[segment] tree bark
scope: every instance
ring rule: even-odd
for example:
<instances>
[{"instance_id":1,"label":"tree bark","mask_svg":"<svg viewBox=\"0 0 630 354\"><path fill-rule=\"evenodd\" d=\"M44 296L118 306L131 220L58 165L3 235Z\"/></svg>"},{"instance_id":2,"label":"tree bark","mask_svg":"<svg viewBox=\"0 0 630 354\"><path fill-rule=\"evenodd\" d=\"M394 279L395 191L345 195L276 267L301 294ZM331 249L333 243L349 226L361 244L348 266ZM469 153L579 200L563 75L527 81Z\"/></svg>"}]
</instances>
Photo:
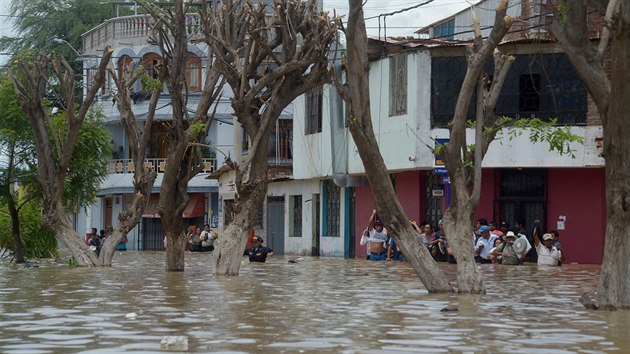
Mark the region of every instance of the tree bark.
<instances>
[{"instance_id":1,"label":"tree bark","mask_svg":"<svg viewBox=\"0 0 630 354\"><path fill-rule=\"evenodd\" d=\"M237 276L240 270L240 266L250 230L253 228L258 213L262 208L266 195L268 183L267 178L268 167L266 149L260 149L252 161L248 181L240 187L240 193L235 198L232 210L234 214L232 220L215 244L215 248L213 260L214 268L214 274L224 276ZM264 142L262 146L267 146L268 137Z\"/></svg>"},{"instance_id":2,"label":"tree bark","mask_svg":"<svg viewBox=\"0 0 630 354\"><path fill-rule=\"evenodd\" d=\"M104 81L106 69L113 52L110 47L106 47L93 82L84 100L76 111L73 106L75 90L75 73L63 57L40 56L34 63L17 62L24 79L11 75L18 100L33 130L37 160L37 180L43 196L43 225L54 234L58 242L64 243L80 266L95 266L100 265L96 256L69 224L63 203L63 196L66 174L70 164L79 132L96 95ZM66 105L66 115L68 130L64 135L57 132L43 99L48 83L50 66L58 80L62 98Z\"/></svg>"},{"instance_id":3,"label":"tree bark","mask_svg":"<svg viewBox=\"0 0 630 354\"><path fill-rule=\"evenodd\" d=\"M441 150L440 155L444 161L449 175L453 199L445 215L445 229L457 263L457 275L458 293L485 293L482 275L475 261L473 246L472 220L480 197L482 161L488 146L496 133L485 134L485 128L493 125L496 120L494 113L497 98L506 73L510 65L505 66L501 55L495 56L495 64L498 73L490 89L486 89L483 72L485 65L512 23L507 16L507 0L502 0L497 7L494 24L490 34L486 40L482 39L478 21L474 23L477 34L474 43L468 49L467 57L468 61L467 71L458 97L453 118L449 126L449 142ZM477 106L474 154L469 154L466 137L467 121L467 114L473 94L477 90Z\"/></svg>"},{"instance_id":4,"label":"tree bark","mask_svg":"<svg viewBox=\"0 0 630 354\"><path fill-rule=\"evenodd\" d=\"M630 85L628 81L630 70L630 2L619 0L610 0L606 12L610 17L606 19L608 23L603 29L602 42L597 50L588 36L587 10L588 1L576 2L568 2L568 11L565 24L555 21L548 26L550 30L562 46L574 67L584 82L597 107L601 119L603 123L607 217L607 222L604 255L598 290L598 306L605 309L630 308L630 278L626 275L630 265L630 244L628 237L630 230L630 164L628 158L630 151L630 119L627 113L627 102L630 102ZM610 55L611 74L607 75L603 61L607 51ZM609 35L611 40L608 48L607 41Z\"/></svg>"},{"instance_id":5,"label":"tree bark","mask_svg":"<svg viewBox=\"0 0 630 354\"><path fill-rule=\"evenodd\" d=\"M234 215L232 223L227 227L215 245L214 257L215 275L238 275L247 237L263 204L267 192L268 142L277 120L281 113L295 98L316 87L330 81L328 73L328 53L335 36L336 28L325 14L318 14L315 0L306 2L278 1L274 3L273 17L268 15L268 11L262 3L255 5L249 2L243 4L227 3L218 11L213 24L214 31L208 43L213 47L221 73L232 88L233 96L231 100L235 115L245 131L251 143L246 161L229 161L228 166L235 171L236 196L233 207Z\"/></svg>"},{"instance_id":6,"label":"tree bark","mask_svg":"<svg viewBox=\"0 0 630 354\"><path fill-rule=\"evenodd\" d=\"M630 233L630 159L630 118L627 105L630 100L630 84L628 80L630 73L630 3L621 0L619 10L613 18L613 27L610 51L611 57L611 97L616 98L609 102L609 109L604 120L604 153L606 164L606 178L607 224L604 256L598 291L598 300L600 307L605 309L630 308L630 279L627 274L630 267L630 243L628 237Z\"/></svg>"},{"instance_id":7,"label":"tree bark","mask_svg":"<svg viewBox=\"0 0 630 354\"><path fill-rule=\"evenodd\" d=\"M189 199L187 189L190 179L203 170L200 147L194 144L202 143L206 137L214 116L208 115L209 108L218 99L224 84L213 62L212 52L208 52L208 61L206 65L204 86L194 116L190 118L187 110L186 63L187 48L189 40L186 28L186 7L184 1L177 0L169 11L162 10L145 1L139 1L142 5L154 18L156 25L153 29L155 34L154 38L162 53L162 62L160 68L160 80L166 83L171 100L173 119L169 133L169 149L167 155L165 169L160 189L159 212L167 241L166 256L166 271L184 271L185 249L186 240L183 213ZM212 16L208 3L204 3L202 23L206 37L212 33L208 30L209 22L208 16ZM197 123L205 126L202 134L194 134L194 127Z\"/></svg>"},{"instance_id":8,"label":"tree bark","mask_svg":"<svg viewBox=\"0 0 630 354\"><path fill-rule=\"evenodd\" d=\"M350 0L350 10L346 35L348 45L346 65L347 71L347 83L342 85L337 82L337 87L341 95L348 104L350 115L349 130L355 142L367 176L375 201L377 211L389 233L408 259L427 290L432 293L453 291L447 279L426 248L419 245L417 235L397 198L384 161L380 152L373 128L370 109L369 88L369 65L367 55L367 37L361 0Z\"/></svg>"}]
</instances>

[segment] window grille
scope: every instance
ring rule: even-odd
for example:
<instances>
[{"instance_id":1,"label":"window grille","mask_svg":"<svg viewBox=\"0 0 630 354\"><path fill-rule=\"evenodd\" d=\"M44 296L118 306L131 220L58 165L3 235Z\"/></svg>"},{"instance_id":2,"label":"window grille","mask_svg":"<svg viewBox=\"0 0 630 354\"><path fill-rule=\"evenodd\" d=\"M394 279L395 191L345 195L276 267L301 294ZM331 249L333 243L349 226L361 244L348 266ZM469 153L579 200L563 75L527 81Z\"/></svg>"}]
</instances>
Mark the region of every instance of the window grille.
<instances>
[{"instance_id":1,"label":"window grille","mask_svg":"<svg viewBox=\"0 0 630 354\"><path fill-rule=\"evenodd\" d=\"M390 58L389 62L390 68L389 87L390 85L390 95L389 116L395 116L407 114L407 55L398 55Z\"/></svg>"},{"instance_id":2,"label":"window grille","mask_svg":"<svg viewBox=\"0 0 630 354\"><path fill-rule=\"evenodd\" d=\"M326 205L327 211L326 215L327 225L326 236L333 236L337 237L340 236L340 204L341 188L330 181L326 185L326 190L327 194Z\"/></svg>"},{"instance_id":3,"label":"window grille","mask_svg":"<svg viewBox=\"0 0 630 354\"><path fill-rule=\"evenodd\" d=\"M321 86L313 89L309 91L306 95L306 130L305 134L311 134L320 133L322 130L322 116L323 94L323 89Z\"/></svg>"}]
</instances>

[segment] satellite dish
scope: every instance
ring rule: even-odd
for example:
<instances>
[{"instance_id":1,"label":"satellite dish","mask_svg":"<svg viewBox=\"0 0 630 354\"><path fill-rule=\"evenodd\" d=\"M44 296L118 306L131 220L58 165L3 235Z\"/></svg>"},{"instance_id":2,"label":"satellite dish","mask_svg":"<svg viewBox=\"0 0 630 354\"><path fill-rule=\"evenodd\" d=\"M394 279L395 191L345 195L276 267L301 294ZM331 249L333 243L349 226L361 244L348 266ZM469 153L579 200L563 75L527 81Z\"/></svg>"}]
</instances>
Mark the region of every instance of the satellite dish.
<instances>
[{"instance_id":1,"label":"satellite dish","mask_svg":"<svg viewBox=\"0 0 630 354\"><path fill-rule=\"evenodd\" d=\"M524 254L527 250L527 246L528 244L525 238L518 238L513 244L513 248L516 253L520 255Z\"/></svg>"}]
</instances>

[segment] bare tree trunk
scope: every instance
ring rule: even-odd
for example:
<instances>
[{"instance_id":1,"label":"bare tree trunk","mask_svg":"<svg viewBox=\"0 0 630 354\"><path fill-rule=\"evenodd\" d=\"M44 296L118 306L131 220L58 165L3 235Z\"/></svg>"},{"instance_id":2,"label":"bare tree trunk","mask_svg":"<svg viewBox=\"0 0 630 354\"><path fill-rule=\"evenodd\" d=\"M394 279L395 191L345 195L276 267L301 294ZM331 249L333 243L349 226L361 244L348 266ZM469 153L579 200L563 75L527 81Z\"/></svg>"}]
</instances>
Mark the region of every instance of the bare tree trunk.
<instances>
[{"instance_id":1,"label":"bare tree trunk","mask_svg":"<svg viewBox=\"0 0 630 354\"><path fill-rule=\"evenodd\" d=\"M630 72L630 2L621 0L619 11L613 19L613 30L610 50L612 67L611 76L611 97L615 98L609 102L609 110L604 121L604 154L606 162L606 181L607 223L605 247L601 275L598 290L598 299L599 305L606 309L630 308L630 278L627 273L630 268L630 242L628 238L630 234L630 157L630 116L628 112L628 102L630 102L630 84L628 79Z\"/></svg>"},{"instance_id":2,"label":"bare tree trunk","mask_svg":"<svg viewBox=\"0 0 630 354\"><path fill-rule=\"evenodd\" d=\"M117 87L116 104L121 117L121 121L127 137L130 155L136 167L133 180L134 190L133 199L129 208L118 215L118 222L115 226L112 234L108 237L103 245L99 256L99 260L103 266L110 266L117 246L140 221L149 201L153 185L157 177L157 173L154 168L145 166L144 161L145 152L151 135L151 131L160 92L159 88L155 88L152 93L144 125L144 130L140 132L135 116L131 107L130 90L138 77L125 69L120 78L112 69L109 72Z\"/></svg>"},{"instance_id":3,"label":"bare tree trunk","mask_svg":"<svg viewBox=\"0 0 630 354\"><path fill-rule=\"evenodd\" d=\"M25 259L23 249L23 243L20 234L19 211L16 204L15 197L11 187L14 173L15 173L15 141L12 140L7 150L8 152L8 158L6 176L6 183L3 187L3 195L6 200L11 222L11 228L14 246L14 254L16 263L24 263Z\"/></svg>"},{"instance_id":4,"label":"bare tree trunk","mask_svg":"<svg viewBox=\"0 0 630 354\"><path fill-rule=\"evenodd\" d=\"M472 233L472 219L480 197L482 161L486 151L496 132L489 134L484 133L485 127L492 127L496 120L494 110L505 76L510 65L505 65L504 56L495 55L495 80L489 90L485 89L483 70L487 62L510 26L509 17L506 16L507 8L507 0L502 0L497 7L492 31L486 40L482 39L478 21L474 23L476 34L475 42L468 49L467 57L468 67L457 101L453 118L449 127L450 132L449 141L440 151L440 155L444 161L450 178L453 198L445 216L445 228L457 262L457 273L458 293L485 293L482 276L474 260ZM467 114L474 91L477 92L476 136L474 156L470 157L466 138Z\"/></svg>"},{"instance_id":5,"label":"bare tree trunk","mask_svg":"<svg viewBox=\"0 0 630 354\"><path fill-rule=\"evenodd\" d=\"M234 171L237 194L233 207L234 216L232 221L215 244L214 259L215 275L238 275L247 236L252 227L266 196L268 179L268 142L276 122L283 110L297 97L308 91L329 81L327 56L335 36L336 28L325 14L318 14L315 0L301 2L291 2L275 1L271 17L263 3L227 3L219 9L213 23L214 36L209 42L217 56L217 63L233 92L232 104L235 114L251 142L246 161L228 161L228 166Z\"/></svg>"},{"instance_id":6,"label":"bare tree trunk","mask_svg":"<svg viewBox=\"0 0 630 354\"><path fill-rule=\"evenodd\" d=\"M630 277L626 276L630 265L630 243L627 238L630 233L630 163L628 159L630 152L630 120L627 110L627 102L630 102L630 84L627 79L630 68L630 2L623 0L610 0L608 4L605 18L607 22L602 31L600 41L597 48L592 44L588 35L587 10L587 2L567 2L566 21L562 23L555 21L548 26L550 30L564 49L577 72L583 80L596 105L603 124L607 215L607 223L604 256L598 291L598 302L600 307L607 309L630 308ZM607 75L603 62L606 52L610 52L611 74Z\"/></svg>"},{"instance_id":7,"label":"bare tree trunk","mask_svg":"<svg viewBox=\"0 0 630 354\"><path fill-rule=\"evenodd\" d=\"M100 266L96 253L89 248L84 241L74 230L72 226L69 222L63 206L60 201L57 208L53 209L44 208L43 223L48 229L55 230L55 236L58 241L64 244L69 251L79 266Z\"/></svg>"},{"instance_id":8,"label":"bare tree trunk","mask_svg":"<svg viewBox=\"0 0 630 354\"><path fill-rule=\"evenodd\" d=\"M347 83L342 85L337 81L337 89L348 105L350 114L349 130L355 142L366 172L367 177L371 187L379 216L385 225L389 233L400 247L421 280L429 292L449 292L453 291L447 279L425 247L421 247L417 241L417 235L397 198L384 161L380 152L371 121L369 90L369 65L367 55L367 37L361 0L350 0L350 10L346 35L348 46L346 65L347 71Z\"/></svg>"},{"instance_id":9,"label":"bare tree trunk","mask_svg":"<svg viewBox=\"0 0 630 354\"><path fill-rule=\"evenodd\" d=\"M249 233L253 227L257 216L262 208L266 195L268 183L268 166L266 149L260 149L253 152L251 165L247 181L240 185L238 194L235 198L232 208L233 215L232 220L215 244L214 259L214 275L235 276L239 274L240 266ZM260 146L267 146L270 135L265 134Z\"/></svg>"},{"instance_id":10,"label":"bare tree trunk","mask_svg":"<svg viewBox=\"0 0 630 354\"><path fill-rule=\"evenodd\" d=\"M7 204L11 220L11 227L14 244L14 248L15 262L19 264L20 263L25 263L25 259L23 249L23 245L20 233L19 214L15 201L12 196L7 198Z\"/></svg>"},{"instance_id":11,"label":"bare tree trunk","mask_svg":"<svg viewBox=\"0 0 630 354\"><path fill-rule=\"evenodd\" d=\"M106 47L93 82L84 100L76 111L73 106L75 90L75 75L69 64L61 57L40 56L35 63L17 62L24 79L11 75L18 100L33 130L38 167L37 172L37 180L43 196L43 225L54 234L58 241L64 243L80 266L95 266L100 265L96 256L69 224L63 203L64 183L80 130L97 93L104 81L106 69L113 52L110 47ZM61 91L61 98L67 103L66 116L68 131L61 135L55 127L43 99L48 83L50 65L58 80Z\"/></svg>"}]
</instances>

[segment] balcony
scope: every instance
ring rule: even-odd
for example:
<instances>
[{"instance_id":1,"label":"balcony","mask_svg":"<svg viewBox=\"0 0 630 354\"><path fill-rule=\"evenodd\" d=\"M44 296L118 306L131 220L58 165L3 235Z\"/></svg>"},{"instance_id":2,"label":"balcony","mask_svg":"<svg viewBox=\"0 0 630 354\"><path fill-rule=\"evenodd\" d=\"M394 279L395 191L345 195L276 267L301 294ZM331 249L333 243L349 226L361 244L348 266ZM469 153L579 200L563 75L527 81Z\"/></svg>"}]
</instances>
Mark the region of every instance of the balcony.
<instances>
[{"instance_id":1,"label":"balcony","mask_svg":"<svg viewBox=\"0 0 630 354\"><path fill-rule=\"evenodd\" d=\"M118 159L112 160L108 163L108 174L129 174L134 173L136 168L134 162L130 159ZM166 159L162 158L157 158L155 159L145 159L145 167L151 168L155 169L158 173L163 173L165 169L166 165ZM216 159L203 159L204 168L202 173L209 173L213 172L216 168Z\"/></svg>"},{"instance_id":2,"label":"balcony","mask_svg":"<svg viewBox=\"0 0 630 354\"><path fill-rule=\"evenodd\" d=\"M151 26L154 22L152 15L143 14L137 15L118 17L110 19L86 32L82 35L83 39L83 51L86 53L101 49L106 45L118 46L120 44L114 41L126 40L128 42L138 44L146 44L146 39L151 33ZM194 13L186 14L186 29L188 35L194 35L199 33L201 28L199 15ZM142 41L135 41L140 38Z\"/></svg>"}]
</instances>

